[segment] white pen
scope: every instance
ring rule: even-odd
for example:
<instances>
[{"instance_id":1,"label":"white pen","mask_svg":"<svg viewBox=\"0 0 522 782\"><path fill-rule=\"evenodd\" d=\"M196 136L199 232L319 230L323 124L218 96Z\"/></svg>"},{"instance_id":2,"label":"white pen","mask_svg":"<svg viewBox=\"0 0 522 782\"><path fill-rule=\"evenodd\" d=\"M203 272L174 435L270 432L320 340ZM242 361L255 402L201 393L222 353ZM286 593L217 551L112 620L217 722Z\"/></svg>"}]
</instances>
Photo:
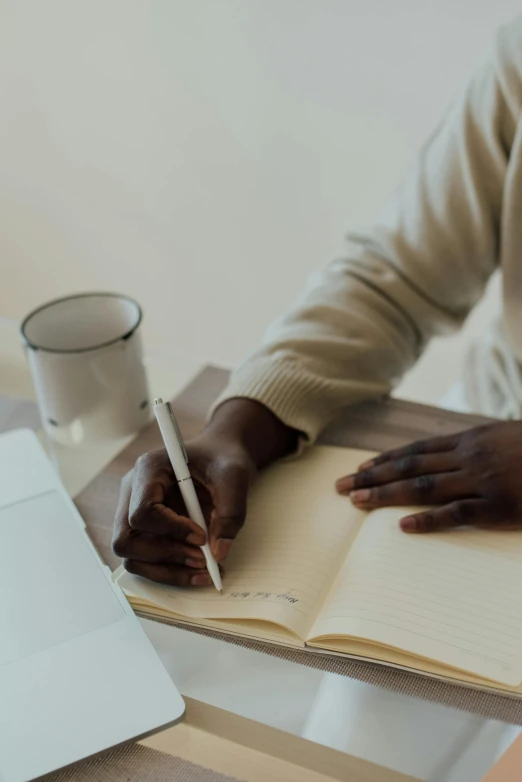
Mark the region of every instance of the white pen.
<instances>
[{"instance_id":1,"label":"white pen","mask_svg":"<svg viewBox=\"0 0 522 782\"><path fill-rule=\"evenodd\" d=\"M188 458L181 433L172 409L169 403L164 403L162 398L154 399L154 411L167 452L187 510L188 516L201 527L207 536L207 542L201 548L205 558L207 568L213 583L218 591L222 594L222 583L218 565L211 552L208 542L208 532L207 527L188 467Z\"/></svg>"}]
</instances>

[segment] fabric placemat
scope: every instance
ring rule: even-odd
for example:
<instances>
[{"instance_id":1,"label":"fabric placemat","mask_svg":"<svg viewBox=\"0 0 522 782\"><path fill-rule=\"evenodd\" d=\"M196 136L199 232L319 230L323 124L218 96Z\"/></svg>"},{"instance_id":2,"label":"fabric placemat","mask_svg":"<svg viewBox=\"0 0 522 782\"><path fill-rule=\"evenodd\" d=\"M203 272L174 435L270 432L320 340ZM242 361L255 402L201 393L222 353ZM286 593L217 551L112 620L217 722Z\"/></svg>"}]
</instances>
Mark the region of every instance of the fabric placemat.
<instances>
[{"instance_id":1,"label":"fabric placemat","mask_svg":"<svg viewBox=\"0 0 522 782\"><path fill-rule=\"evenodd\" d=\"M522 699L513 696L484 691L462 684L458 684L431 678L420 673L413 673L370 662L363 662L331 655L318 653L313 650L290 648L239 637L204 628L173 622L172 626L183 630L208 637L322 671L346 677L412 697L446 706L489 719L493 719L511 724L522 725ZM150 616L142 614L149 620L157 621Z\"/></svg>"},{"instance_id":2,"label":"fabric placemat","mask_svg":"<svg viewBox=\"0 0 522 782\"><path fill-rule=\"evenodd\" d=\"M212 782L238 782L237 778L233 778L159 751L138 744L134 744L112 751L62 770L45 777L45 782Z\"/></svg>"}]
</instances>

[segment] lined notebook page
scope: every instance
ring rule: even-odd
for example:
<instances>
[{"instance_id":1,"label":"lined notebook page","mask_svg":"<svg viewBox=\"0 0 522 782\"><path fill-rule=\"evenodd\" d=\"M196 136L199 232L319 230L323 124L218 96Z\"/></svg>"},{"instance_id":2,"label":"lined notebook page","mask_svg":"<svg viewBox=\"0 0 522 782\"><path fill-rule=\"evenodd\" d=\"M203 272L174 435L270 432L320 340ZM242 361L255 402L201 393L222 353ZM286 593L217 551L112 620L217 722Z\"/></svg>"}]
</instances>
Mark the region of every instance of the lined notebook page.
<instances>
[{"instance_id":1,"label":"lined notebook page","mask_svg":"<svg viewBox=\"0 0 522 782\"><path fill-rule=\"evenodd\" d=\"M124 590L142 601L159 606L165 611L192 619L235 620L238 633L242 630L237 621L243 619L275 623L289 629L295 635L304 640L365 516L335 491L335 479L355 470L359 464L370 456L366 452L319 446L311 449L298 459L278 463L264 472L254 487L250 498L246 524L237 539L227 560L223 596L219 595L213 587L181 589L156 585L127 573L119 576L118 582ZM258 624L257 634L262 633Z\"/></svg>"},{"instance_id":2,"label":"lined notebook page","mask_svg":"<svg viewBox=\"0 0 522 782\"><path fill-rule=\"evenodd\" d=\"M467 529L427 535L406 535L399 530L398 521L405 514L404 510L386 509L370 513L329 596L319 619L311 631L311 636L353 636L394 647L494 681L515 685L522 683L522 532L498 532Z\"/></svg>"}]
</instances>

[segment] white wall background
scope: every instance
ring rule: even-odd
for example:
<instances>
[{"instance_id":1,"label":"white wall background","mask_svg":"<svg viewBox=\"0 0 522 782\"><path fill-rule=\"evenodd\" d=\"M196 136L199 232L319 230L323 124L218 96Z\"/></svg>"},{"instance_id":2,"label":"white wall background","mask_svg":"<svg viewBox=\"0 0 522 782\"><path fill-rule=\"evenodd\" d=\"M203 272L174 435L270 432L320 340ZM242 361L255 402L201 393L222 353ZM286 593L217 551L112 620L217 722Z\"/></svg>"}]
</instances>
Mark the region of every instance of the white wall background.
<instances>
[{"instance_id":1,"label":"white wall background","mask_svg":"<svg viewBox=\"0 0 522 782\"><path fill-rule=\"evenodd\" d=\"M144 0L0 0L0 314L16 317L50 297L87 289L113 289L134 295L144 304L148 343L230 365L256 344L267 324L290 301L310 271L342 252L345 230L370 220L462 81L486 53L497 27L520 10L515 0ZM449 382L449 370L460 364L462 340L437 346L405 387L407 393L429 399ZM445 356L446 374L440 375L440 355Z\"/></svg>"}]
</instances>

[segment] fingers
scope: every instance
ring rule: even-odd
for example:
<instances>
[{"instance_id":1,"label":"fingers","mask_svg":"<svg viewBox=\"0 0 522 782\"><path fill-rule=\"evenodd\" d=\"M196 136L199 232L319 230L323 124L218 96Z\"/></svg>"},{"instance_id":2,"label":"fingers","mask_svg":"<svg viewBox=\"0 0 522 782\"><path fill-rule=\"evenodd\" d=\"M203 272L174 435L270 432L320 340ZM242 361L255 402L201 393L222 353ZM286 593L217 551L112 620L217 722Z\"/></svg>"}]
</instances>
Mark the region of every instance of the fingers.
<instances>
[{"instance_id":1,"label":"fingers","mask_svg":"<svg viewBox=\"0 0 522 782\"><path fill-rule=\"evenodd\" d=\"M163 451L146 454L138 460L134 469L123 481L114 529L113 551L125 560L125 567L131 572L158 582L171 585L205 585L211 582L200 547L206 542L207 536L195 522L177 510L184 506L168 458ZM227 458L226 453L210 454L193 447L191 455L192 468L197 476L198 497L204 514L209 521L209 540L214 555L219 563L225 559L236 536L245 521L248 489L253 475L252 466Z\"/></svg>"},{"instance_id":2,"label":"fingers","mask_svg":"<svg viewBox=\"0 0 522 782\"><path fill-rule=\"evenodd\" d=\"M179 543L166 536L158 536L141 533L137 536L129 527L129 534L120 536L113 541L113 549L118 556L125 558L134 559L149 563L166 563L184 565L198 569L205 568L205 561L204 556L200 548Z\"/></svg>"},{"instance_id":3,"label":"fingers","mask_svg":"<svg viewBox=\"0 0 522 782\"><path fill-rule=\"evenodd\" d=\"M386 452L363 464L360 468L362 470L389 462L403 459L408 457L429 454L448 452L456 448L460 439L461 435L456 434L447 436L430 438L426 440L418 441L403 447Z\"/></svg>"},{"instance_id":4,"label":"fingers","mask_svg":"<svg viewBox=\"0 0 522 782\"><path fill-rule=\"evenodd\" d=\"M486 526L490 520L491 511L486 501L479 499L468 499L453 502L442 507L425 511L403 518L400 523L401 529L408 533L430 533L467 525Z\"/></svg>"},{"instance_id":5,"label":"fingers","mask_svg":"<svg viewBox=\"0 0 522 782\"><path fill-rule=\"evenodd\" d=\"M161 451L147 454L138 459L133 474L131 495L129 499L128 518L129 526L133 529L160 535L165 535L177 541L184 541L191 545L198 546L204 545L206 538L205 534L197 524L187 517L178 513L164 504L167 493L175 480L168 460Z\"/></svg>"},{"instance_id":6,"label":"fingers","mask_svg":"<svg viewBox=\"0 0 522 782\"><path fill-rule=\"evenodd\" d=\"M389 506L418 505L447 502L456 499L472 496L473 492L470 482L464 472L457 471L448 473L432 474L424 474L409 480L398 481L371 488L358 489L350 493L350 498L357 507L366 510Z\"/></svg>"},{"instance_id":7,"label":"fingers","mask_svg":"<svg viewBox=\"0 0 522 782\"><path fill-rule=\"evenodd\" d=\"M172 565L168 564L148 563L133 559L128 559L124 561L124 567L128 572L162 584L184 587L189 586L210 586L212 582L210 575L206 570L195 571L189 568Z\"/></svg>"},{"instance_id":8,"label":"fingers","mask_svg":"<svg viewBox=\"0 0 522 782\"><path fill-rule=\"evenodd\" d=\"M188 527L184 523L184 519L174 526L169 523L169 529L172 535L159 535L138 531L135 526L131 526L130 521L136 526L136 516L130 518L130 509L134 476L132 472L126 475L122 481L119 500L114 523L112 546L114 552L118 557L140 560L151 563L163 562L182 565L198 569L205 567L204 557L198 545L189 545L193 538L192 526ZM151 523L143 517L143 525L154 530L154 511ZM204 535L199 535L196 541L204 540Z\"/></svg>"},{"instance_id":9,"label":"fingers","mask_svg":"<svg viewBox=\"0 0 522 782\"><path fill-rule=\"evenodd\" d=\"M247 499L250 482L250 473L235 465L234 468L227 471L220 480L213 482L210 488L213 504L209 532L210 546L213 554L217 561L222 561L227 557L233 542L245 521L247 506Z\"/></svg>"},{"instance_id":10,"label":"fingers","mask_svg":"<svg viewBox=\"0 0 522 782\"><path fill-rule=\"evenodd\" d=\"M120 493L113 526L112 549L117 556L122 556L121 552L120 542L124 540L127 536L129 528L128 519L129 506L131 493L132 472L129 472L123 479L120 488Z\"/></svg>"},{"instance_id":11,"label":"fingers","mask_svg":"<svg viewBox=\"0 0 522 782\"><path fill-rule=\"evenodd\" d=\"M403 456L366 469L362 469L358 473L339 479L336 484L337 491L342 494L348 494L354 490L382 485L400 480L414 478L423 475L435 474L452 471L457 467L455 458L452 452L412 456Z\"/></svg>"}]
</instances>

